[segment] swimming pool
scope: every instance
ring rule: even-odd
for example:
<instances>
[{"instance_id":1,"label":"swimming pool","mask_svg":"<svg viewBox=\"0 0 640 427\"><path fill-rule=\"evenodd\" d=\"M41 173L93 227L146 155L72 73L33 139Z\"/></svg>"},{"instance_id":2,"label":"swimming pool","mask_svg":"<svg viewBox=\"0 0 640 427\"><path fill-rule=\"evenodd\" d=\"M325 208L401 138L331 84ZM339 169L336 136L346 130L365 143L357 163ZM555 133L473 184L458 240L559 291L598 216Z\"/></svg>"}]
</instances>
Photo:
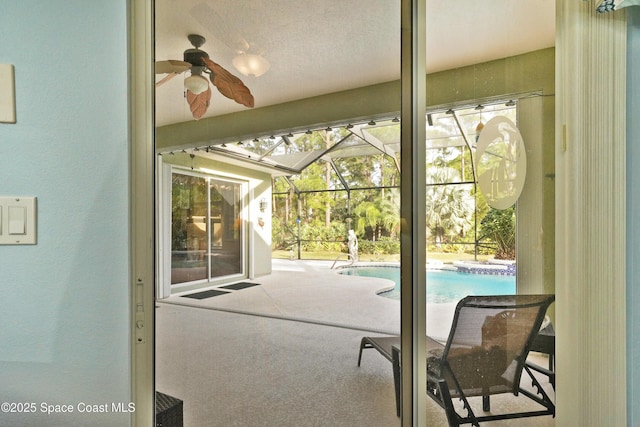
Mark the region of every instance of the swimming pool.
<instances>
[{"instance_id":1,"label":"swimming pool","mask_svg":"<svg viewBox=\"0 0 640 427\"><path fill-rule=\"evenodd\" d=\"M462 273L454 271L440 270L427 270L427 303L447 303L456 302L468 295L489 295L516 294L516 283L515 276L491 275ZM380 293L379 295L393 299L400 299L400 268L396 266L373 266L369 267L348 267L343 269L341 274L381 278L392 280L395 284L394 289Z\"/></svg>"}]
</instances>

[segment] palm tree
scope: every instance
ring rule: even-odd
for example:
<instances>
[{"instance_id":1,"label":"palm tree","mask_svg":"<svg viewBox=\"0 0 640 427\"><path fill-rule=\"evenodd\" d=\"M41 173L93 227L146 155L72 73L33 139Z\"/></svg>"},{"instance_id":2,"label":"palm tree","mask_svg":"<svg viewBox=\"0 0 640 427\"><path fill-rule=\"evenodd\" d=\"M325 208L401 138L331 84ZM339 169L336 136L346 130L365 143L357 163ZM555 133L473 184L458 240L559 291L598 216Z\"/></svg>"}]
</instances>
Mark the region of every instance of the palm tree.
<instances>
[{"instance_id":1,"label":"palm tree","mask_svg":"<svg viewBox=\"0 0 640 427\"><path fill-rule=\"evenodd\" d=\"M385 229L389 232L391 237L393 238L399 235L400 229L400 192L396 189L389 189L382 198L380 203L382 216L382 222Z\"/></svg>"},{"instance_id":2,"label":"palm tree","mask_svg":"<svg viewBox=\"0 0 640 427\"><path fill-rule=\"evenodd\" d=\"M427 170L427 184L442 184L428 186L426 191L427 207L427 224L428 232L433 235L437 245L441 244L446 237L464 236L471 227L474 208L474 200L468 189L460 185L441 185L459 181L459 172L453 168L445 167L432 167Z\"/></svg>"},{"instance_id":3,"label":"palm tree","mask_svg":"<svg viewBox=\"0 0 640 427\"><path fill-rule=\"evenodd\" d=\"M379 208L379 204L374 201L363 201L356 206L353 213L356 218L355 230L358 235L362 236L366 233L366 229L369 228L372 233L372 240L375 241L378 234L378 226L382 223L383 217L382 213Z\"/></svg>"},{"instance_id":4,"label":"palm tree","mask_svg":"<svg viewBox=\"0 0 640 427\"><path fill-rule=\"evenodd\" d=\"M361 236L365 235L368 228L371 232L373 241L378 241L383 234L387 234L393 237L398 235L400 227L400 218L399 213L400 209L399 196L399 192L394 189L389 189L383 196L377 197L371 197L371 200L366 200L358 203L353 212L356 218L355 229L356 233Z\"/></svg>"}]
</instances>

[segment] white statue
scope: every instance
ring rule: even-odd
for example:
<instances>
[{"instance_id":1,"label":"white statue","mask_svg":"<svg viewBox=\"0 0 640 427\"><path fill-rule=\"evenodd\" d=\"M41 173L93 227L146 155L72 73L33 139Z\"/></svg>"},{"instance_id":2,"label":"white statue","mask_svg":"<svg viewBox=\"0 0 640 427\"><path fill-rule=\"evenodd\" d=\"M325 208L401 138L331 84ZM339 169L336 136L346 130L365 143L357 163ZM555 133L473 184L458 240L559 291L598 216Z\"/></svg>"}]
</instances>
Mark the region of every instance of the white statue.
<instances>
[{"instance_id":1,"label":"white statue","mask_svg":"<svg viewBox=\"0 0 640 427\"><path fill-rule=\"evenodd\" d=\"M349 254L351 258L354 262L358 260L358 241L354 231L349 229L348 234L348 248Z\"/></svg>"}]
</instances>

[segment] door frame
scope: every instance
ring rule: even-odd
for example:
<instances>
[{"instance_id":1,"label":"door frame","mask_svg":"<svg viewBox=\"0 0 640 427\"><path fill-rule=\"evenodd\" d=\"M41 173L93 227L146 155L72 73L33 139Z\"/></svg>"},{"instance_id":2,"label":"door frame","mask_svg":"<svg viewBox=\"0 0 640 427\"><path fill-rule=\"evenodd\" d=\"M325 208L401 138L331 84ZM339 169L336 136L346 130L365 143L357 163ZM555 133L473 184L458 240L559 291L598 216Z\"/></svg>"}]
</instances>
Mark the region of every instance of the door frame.
<instances>
[{"instance_id":1,"label":"door frame","mask_svg":"<svg viewBox=\"0 0 640 427\"><path fill-rule=\"evenodd\" d=\"M153 218L154 212L154 0L128 1L129 20L128 35L129 39L130 107L129 115L131 154L130 170L131 312L131 370L132 400L137 404L130 423L137 426L150 426L154 418L154 294L155 254ZM425 328L424 321L425 299L419 295L423 257L418 240L412 238L420 231L419 211L415 216L408 211L409 203L420 202L421 196L417 179L403 180L403 187L411 202L403 203L403 221L408 221L411 234L402 236L405 294L402 309L402 331L403 365L409 368L403 372L404 414L413 414L402 418L403 426L425 425L426 400L423 380L425 368L421 352ZM425 56L426 0L401 0L402 16L402 63L403 123L409 126L409 136L401 145L414 154L412 142L419 136L420 128L416 127L424 117L424 111L419 109L425 83L423 76L416 72L421 69ZM585 381L601 367L591 361L590 350L597 350L588 345L572 350L569 342L559 341L558 364L563 370L557 379L560 396L568 383L580 378ZM604 337L609 331L598 328L596 316L587 316L587 325L579 325L567 315L579 305L581 310L589 309L584 302L571 300L567 295L572 291L561 280L572 279L568 273L557 273L557 311L565 314L558 321L558 335L566 338L574 335L581 339L591 327ZM574 0L557 0L556 10L558 29L556 52L568 38L566 32L573 29L572 25L583 26L582 22L574 23L573 18L579 14L583 22L583 7L593 7L593 3ZM585 418L599 410L600 415L610 415L616 408L599 405L580 406L564 399L556 412L558 420L580 412ZM556 80L559 90L570 88L576 77L560 73L570 65L578 66L578 54L559 60ZM556 123L556 143L558 152L571 143L572 134L563 123L564 115ZM580 190L576 184L561 175L557 177L557 187L566 188L568 192ZM626 380L626 367L616 370L615 378L609 378L609 384L624 384ZM556 209L557 224L571 223L570 212ZM624 351L626 340L623 334L617 333L615 351ZM610 397L626 401L626 389L618 387ZM590 125L595 127L609 119L605 115L590 118ZM595 49L583 41L580 47L584 57ZM562 246L555 265L562 265L567 247ZM411 165L409 176L419 178L420 168ZM624 159L619 159L611 168L624 167ZM568 357L580 350L577 364ZM598 311L605 320L609 313L603 308ZM579 368L587 365L589 372L579 372ZM571 234L568 230L566 242L570 243ZM558 235L563 230L557 226ZM587 395L582 402L589 402ZM579 37L572 40L578 44Z\"/></svg>"},{"instance_id":2,"label":"door frame","mask_svg":"<svg viewBox=\"0 0 640 427\"><path fill-rule=\"evenodd\" d=\"M155 351L155 268L155 202L154 93L154 0L128 0L129 85L130 191L130 210L129 223L130 245L130 309L131 399L137 407L131 415L131 426L154 426L155 414L155 377L154 373Z\"/></svg>"}]
</instances>

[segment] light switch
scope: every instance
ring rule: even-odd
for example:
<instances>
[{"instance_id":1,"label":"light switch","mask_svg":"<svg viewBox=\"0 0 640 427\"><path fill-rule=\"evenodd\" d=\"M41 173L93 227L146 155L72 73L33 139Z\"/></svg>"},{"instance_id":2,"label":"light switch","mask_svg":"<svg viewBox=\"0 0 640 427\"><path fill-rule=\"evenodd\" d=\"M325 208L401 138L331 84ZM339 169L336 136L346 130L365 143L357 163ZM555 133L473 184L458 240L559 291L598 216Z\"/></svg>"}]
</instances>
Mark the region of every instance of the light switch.
<instances>
[{"instance_id":1,"label":"light switch","mask_svg":"<svg viewBox=\"0 0 640 427\"><path fill-rule=\"evenodd\" d=\"M36 244L36 197L0 197L0 245L21 245Z\"/></svg>"},{"instance_id":2,"label":"light switch","mask_svg":"<svg viewBox=\"0 0 640 427\"><path fill-rule=\"evenodd\" d=\"M15 92L14 65L10 64L0 64L0 123L16 123Z\"/></svg>"},{"instance_id":3,"label":"light switch","mask_svg":"<svg viewBox=\"0 0 640 427\"><path fill-rule=\"evenodd\" d=\"M9 206L8 209L9 224L8 231L10 235L26 235L26 208L21 206Z\"/></svg>"}]
</instances>

